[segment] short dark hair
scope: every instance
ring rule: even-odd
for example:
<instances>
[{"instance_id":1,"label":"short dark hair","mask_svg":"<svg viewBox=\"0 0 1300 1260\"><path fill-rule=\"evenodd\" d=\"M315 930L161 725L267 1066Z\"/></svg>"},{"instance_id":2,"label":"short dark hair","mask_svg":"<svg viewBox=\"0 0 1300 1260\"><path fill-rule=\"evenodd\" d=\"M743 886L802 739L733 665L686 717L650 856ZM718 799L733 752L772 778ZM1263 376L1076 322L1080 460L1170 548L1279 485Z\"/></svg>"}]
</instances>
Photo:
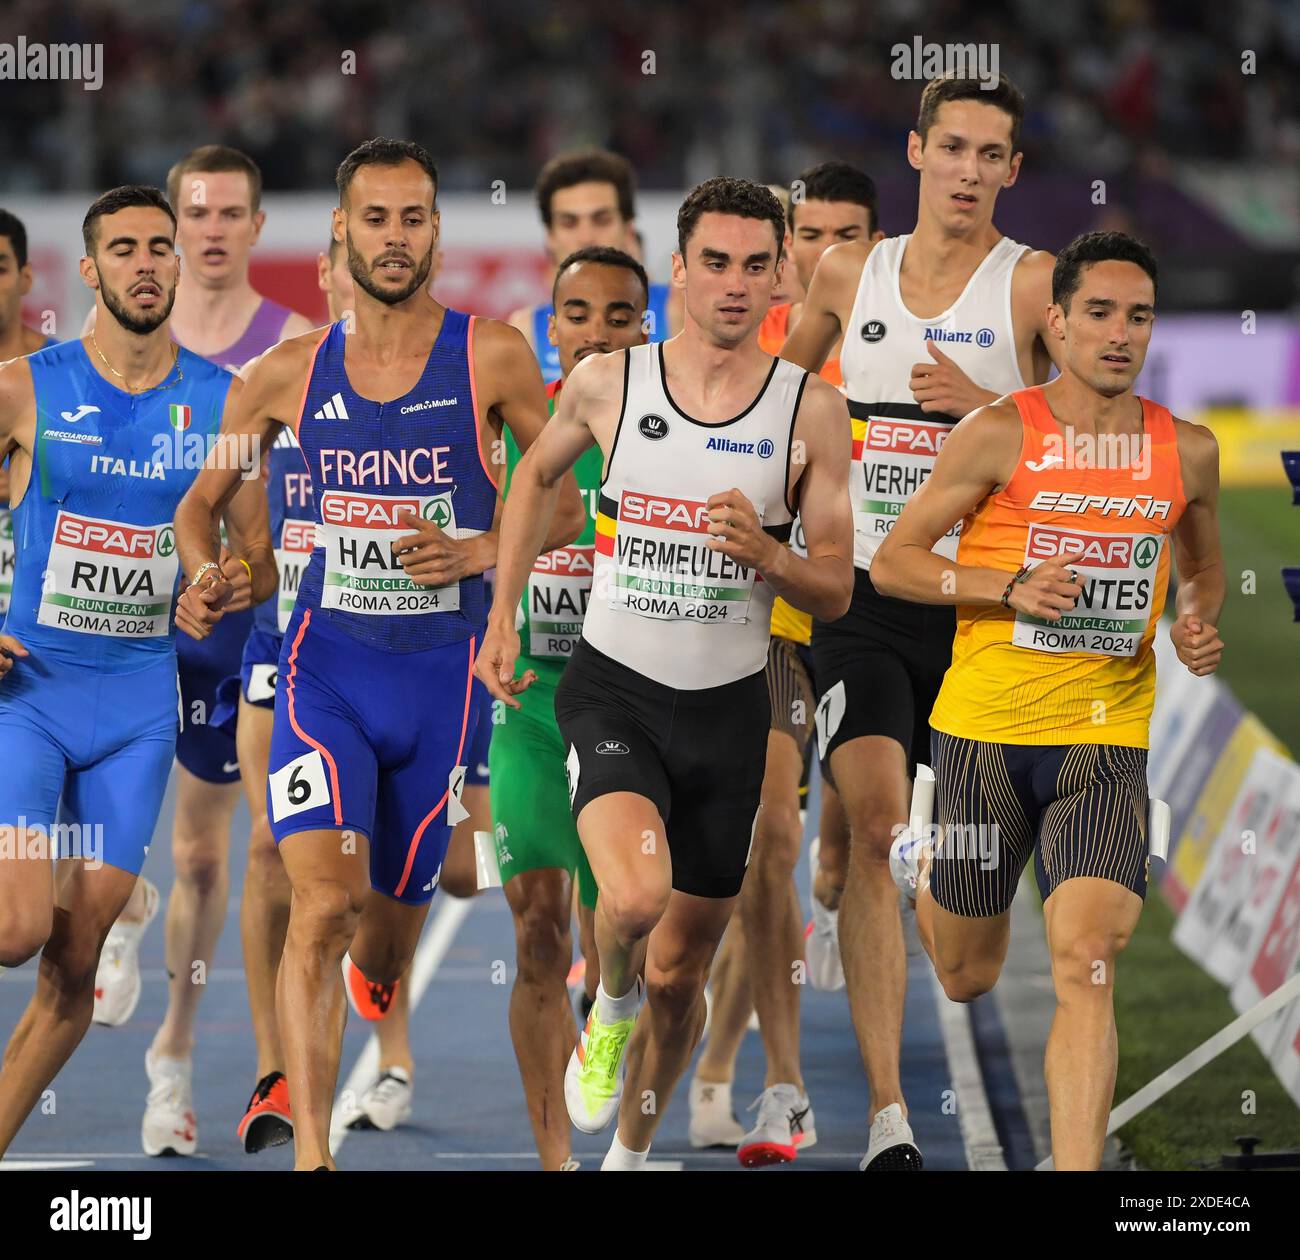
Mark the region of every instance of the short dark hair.
<instances>
[{"instance_id":1,"label":"short dark hair","mask_svg":"<svg viewBox=\"0 0 1300 1260\"><path fill-rule=\"evenodd\" d=\"M1071 300L1081 283L1083 269L1098 262L1114 260L1130 262L1142 268L1151 279L1154 293L1158 288L1157 265L1151 250L1141 241L1125 233L1114 231L1094 231L1078 236L1060 252L1055 263L1052 278L1052 301L1067 311Z\"/></svg>"},{"instance_id":2,"label":"short dark hair","mask_svg":"<svg viewBox=\"0 0 1300 1260\"><path fill-rule=\"evenodd\" d=\"M999 108L1011 117L1011 155L1019 151L1020 137L1024 116L1024 96L1006 75L1000 74L996 88L985 90L983 86L984 80L978 77L961 77L952 72L930 80L922 92L916 128L924 147L930 127L934 124L940 105L954 101L971 100Z\"/></svg>"},{"instance_id":3,"label":"short dark hair","mask_svg":"<svg viewBox=\"0 0 1300 1260\"><path fill-rule=\"evenodd\" d=\"M174 238L176 223L176 216L162 191L155 187L143 185L124 185L105 192L92 203L83 220L83 241L86 253L93 256L95 250L97 222L101 217L119 212L124 209L139 206L156 208L164 212L172 222Z\"/></svg>"},{"instance_id":4,"label":"short dark hair","mask_svg":"<svg viewBox=\"0 0 1300 1260\"><path fill-rule=\"evenodd\" d=\"M794 232L796 207L801 201L818 200L859 204L868 210L868 233L875 233L878 225L878 199L876 187L870 176L860 169L842 161L826 161L811 167L798 176L791 186L787 217L789 228ZM800 195L795 197L796 188Z\"/></svg>"},{"instance_id":5,"label":"short dark hair","mask_svg":"<svg viewBox=\"0 0 1300 1260\"><path fill-rule=\"evenodd\" d=\"M175 163L169 171L166 183L168 197L174 208L181 205L181 182L184 176L193 172L234 172L246 174L248 180L252 213L259 210L262 190L262 174L256 162L246 154L233 147L217 144L210 144L196 148Z\"/></svg>"},{"instance_id":6,"label":"short dark hair","mask_svg":"<svg viewBox=\"0 0 1300 1260\"><path fill-rule=\"evenodd\" d=\"M632 166L625 158L608 150L591 148L557 156L546 163L538 175L535 192L538 208L545 227L549 230L552 226L553 215L552 206L554 194L563 189L590 182L610 183L615 188L620 214L625 221L635 218L635 176Z\"/></svg>"},{"instance_id":7,"label":"short dark hair","mask_svg":"<svg viewBox=\"0 0 1300 1260\"><path fill-rule=\"evenodd\" d=\"M405 161L413 161L422 167L429 176L434 186L435 204L438 186L438 175L436 166L429 152L416 142L389 139L380 137L371 139L361 144L345 157L338 167L336 173L336 183L341 205L346 198L351 181L361 167L371 165L396 166Z\"/></svg>"},{"instance_id":8,"label":"short dark hair","mask_svg":"<svg viewBox=\"0 0 1300 1260\"><path fill-rule=\"evenodd\" d=\"M768 187L747 179L721 176L703 181L690 191L679 209L677 220L679 250L685 259L686 244L703 214L713 212L766 221L772 224L776 237L776 260L782 257L785 223L785 216L780 202Z\"/></svg>"},{"instance_id":9,"label":"short dark hair","mask_svg":"<svg viewBox=\"0 0 1300 1260\"><path fill-rule=\"evenodd\" d=\"M647 302L649 298L649 281L644 267L635 258L621 250L605 246L587 246L568 255L557 268L552 290L552 305L555 306L560 279L569 268L580 263L588 263L623 268L633 273L645 293Z\"/></svg>"},{"instance_id":10,"label":"short dark hair","mask_svg":"<svg viewBox=\"0 0 1300 1260\"><path fill-rule=\"evenodd\" d=\"M6 210L0 208L0 237L8 237L19 268L26 266L28 258L27 236L25 226L17 216Z\"/></svg>"}]
</instances>

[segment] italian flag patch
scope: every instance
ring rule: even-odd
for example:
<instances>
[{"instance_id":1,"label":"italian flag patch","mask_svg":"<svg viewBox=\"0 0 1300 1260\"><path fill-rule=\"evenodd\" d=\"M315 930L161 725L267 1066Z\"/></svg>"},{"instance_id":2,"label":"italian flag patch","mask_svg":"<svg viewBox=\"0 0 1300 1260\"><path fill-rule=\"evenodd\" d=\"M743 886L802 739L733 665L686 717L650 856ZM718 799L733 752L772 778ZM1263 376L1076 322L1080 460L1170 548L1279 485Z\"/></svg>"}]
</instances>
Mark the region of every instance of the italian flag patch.
<instances>
[{"instance_id":1,"label":"italian flag patch","mask_svg":"<svg viewBox=\"0 0 1300 1260\"><path fill-rule=\"evenodd\" d=\"M177 430L185 430L189 428L191 423L191 405L184 405L170 404L169 409L170 426Z\"/></svg>"}]
</instances>

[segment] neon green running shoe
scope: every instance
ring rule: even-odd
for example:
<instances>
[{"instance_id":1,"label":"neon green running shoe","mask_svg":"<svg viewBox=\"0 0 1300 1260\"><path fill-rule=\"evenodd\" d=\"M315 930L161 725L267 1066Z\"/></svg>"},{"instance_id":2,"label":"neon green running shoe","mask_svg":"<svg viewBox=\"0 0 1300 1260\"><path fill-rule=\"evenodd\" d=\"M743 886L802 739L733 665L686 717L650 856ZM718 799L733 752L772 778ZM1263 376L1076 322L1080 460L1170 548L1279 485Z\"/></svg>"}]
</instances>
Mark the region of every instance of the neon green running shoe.
<instances>
[{"instance_id":1,"label":"neon green running shoe","mask_svg":"<svg viewBox=\"0 0 1300 1260\"><path fill-rule=\"evenodd\" d=\"M608 1023L600 1021L600 999L599 995L566 1068L565 1081L565 1098L572 1124L581 1131L594 1134L604 1129L617 1112L624 1086L627 1047L637 1017Z\"/></svg>"}]
</instances>

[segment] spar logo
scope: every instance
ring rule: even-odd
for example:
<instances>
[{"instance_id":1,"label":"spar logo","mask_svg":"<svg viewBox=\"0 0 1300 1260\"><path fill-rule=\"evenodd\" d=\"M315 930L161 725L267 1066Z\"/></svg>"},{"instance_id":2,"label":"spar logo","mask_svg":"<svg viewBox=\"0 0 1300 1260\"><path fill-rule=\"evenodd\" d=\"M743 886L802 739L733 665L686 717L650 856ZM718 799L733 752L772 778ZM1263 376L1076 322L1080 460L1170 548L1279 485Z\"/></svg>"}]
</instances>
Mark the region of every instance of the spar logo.
<instances>
[{"instance_id":1,"label":"spar logo","mask_svg":"<svg viewBox=\"0 0 1300 1260\"><path fill-rule=\"evenodd\" d=\"M306 521L286 520L283 525L282 534L282 549L291 552L311 552L315 547L315 523Z\"/></svg>"},{"instance_id":2,"label":"spar logo","mask_svg":"<svg viewBox=\"0 0 1300 1260\"><path fill-rule=\"evenodd\" d=\"M157 537L153 528L131 526L61 514L56 525L54 543L89 551L130 558L153 558L155 551L168 556L174 549L174 538L170 527L166 527ZM162 549L165 536L167 549Z\"/></svg>"},{"instance_id":3,"label":"spar logo","mask_svg":"<svg viewBox=\"0 0 1300 1260\"><path fill-rule=\"evenodd\" d=\"M423 511L423 516L441 529L445 529L452 523L452 515L449 502L444 498L436 498L429 501Z\"/></svg>"},{"instance_id":4,"label":"spar logo","mask_svg":"<svg viewBox=\"0 0 1300 1260\"><path fill-rule=\"evenodd\" d=\"M559 548L539 556L534 566L534 572L566 577L579 577L588 578L593 575L594 567L593 563L594 547L578 547Z\"/></svg>"},{"instance_id":5,"label":"spar logo","mask_svg":"<svg viewBox=\"0 0 1300 1260\"><path fill-rule=\"evenodd\" d=\"M158 554L164 557L170 556L175 551L175 542L173 530L170 526L165 526L158 532L157 546Z\"/></svg>"},{"instance_id":6,"label":"spar logo","mask_svg":"<svg viewBox=\"0 0 1300 1260\"><path fill-rule=\"evenodd\" d=\"M704 533L708 524L708 506L703 502L644 495L624 490L622 496L619 513L619 520L661 528Z\"/></svg>"},{"instance_id":7,"label":"spar logo","mask_svg":"<svg viewBox=\"0 0 1300 1260\"><path fill-rule=\"evenodd\" d=\"M1066 530L1033 527L1030 532L1027 559L1044 560L1060 557L1091 568L1110 569L1127 569L1134 563L1143 568L1149 567L1158 553L1158 544L1149 537L1136 540L1129 536L1103 536Z\"/></svg>"},{"instance_id":8,"label":"spar logo","mask_svg":"<svg viewBox=\"0 0 1300 1260\"><path fill-rule=\"evenodd\" d=\"M865 449L880 453L916 455L933 457L937 455L952 428L950 424L911 420L903 420L884 417L870 417L864 441Z\"/></svg>"},{"instance_id":9,"label":"spar logo","mask_svg":"<svg viewBox=\"0 0 1300 1260\"><path fill-rule=\"evenodd\" d=\"M322 520L327 524L356 528L389 529L404 528L408 523L399 518L399 514L409 513L417 516L421 515L419 499L406 497L376 497L326 492L321 501Z\"/></svg>"}]
</instances>

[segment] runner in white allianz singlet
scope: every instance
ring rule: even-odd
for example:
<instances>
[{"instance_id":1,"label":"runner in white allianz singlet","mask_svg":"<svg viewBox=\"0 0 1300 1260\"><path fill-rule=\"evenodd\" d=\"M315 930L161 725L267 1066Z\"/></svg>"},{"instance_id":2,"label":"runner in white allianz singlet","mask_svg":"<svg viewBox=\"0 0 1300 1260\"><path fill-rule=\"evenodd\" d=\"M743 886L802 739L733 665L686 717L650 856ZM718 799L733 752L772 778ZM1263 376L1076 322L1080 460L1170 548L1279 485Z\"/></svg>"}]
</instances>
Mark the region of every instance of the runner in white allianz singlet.
<instances>
[{"instance_id":1,"label":"runner in white allianz singlet","mask_svg":"<svg viewBox=\"0 0 1300 1260\"><path fill-rule=\"evenodd\" d=\"M950 608L883 597L869 575L872 558L909 500L931 473L937 455L958 420L1010 392L1045 379L1052 336L1046 324L1053 258L1002 236L994 223L998 198L1019 176L1024 97L1005 77L989 90L978 81L949 74L927 83L907 146L907 162L919 175L917 221L912 233L867 247L852 243L830 247L819 261L799 320L781 353L815 371L842 336L840 360L852 418L854 456L850 484L854 522L855 588L848 614L836 622L815 621L811 638L819 697L816 725L822 768L838 778L853 841L840 897L854 922L837 924L851 1009L871 1089L870 1132L864 1170L920 1170L922 1159L907 1120L899 1070L906 969L896 887L885 876L893 831L906 823L914 766L931 763L929 715L950 660L955 620ZM959 526L935 546L946 557L955 557Z\"/></svg>"},{"instance_id":2,"label":"runner in white allianz singlet","mask_svg":"<svg viewBox=\"0 0 1300 1260\"><path fill-rule=\"evenodd\" d=\"M565 1101L575 1126L594 1134L618 1117L618 1132L602 1167L612 1170L642 1167L658 1120L699 1036L704 979L743 882L761 791L770 718L765 671L774 595L815 615L841 616L851 586L847 408L834 387L801 369L766 357L756 339L775 286L785 225L781 205L768 189L745 180L718 178L694 188L680 210L673 282L684 291L684 332L669 342L587 360L573 372L533 456L517 470L502 520L496 596L475 670L498 699L509 705L531 679L514 677L519 646L513 611L536 558L554 486L594 440L606 456L596 524L596 567L583 632L555 694L555 712L565 746L572 810L599 889L595 918L601 977L595 1004L565 1074ZM623 1085L642 975L653 1013L633 1081ZM801 509L808 555L800 558L786 546L796 511ZM660 1102L652 1116L639 1107L648 1090Z\"/></svg>"}]
</instances>

